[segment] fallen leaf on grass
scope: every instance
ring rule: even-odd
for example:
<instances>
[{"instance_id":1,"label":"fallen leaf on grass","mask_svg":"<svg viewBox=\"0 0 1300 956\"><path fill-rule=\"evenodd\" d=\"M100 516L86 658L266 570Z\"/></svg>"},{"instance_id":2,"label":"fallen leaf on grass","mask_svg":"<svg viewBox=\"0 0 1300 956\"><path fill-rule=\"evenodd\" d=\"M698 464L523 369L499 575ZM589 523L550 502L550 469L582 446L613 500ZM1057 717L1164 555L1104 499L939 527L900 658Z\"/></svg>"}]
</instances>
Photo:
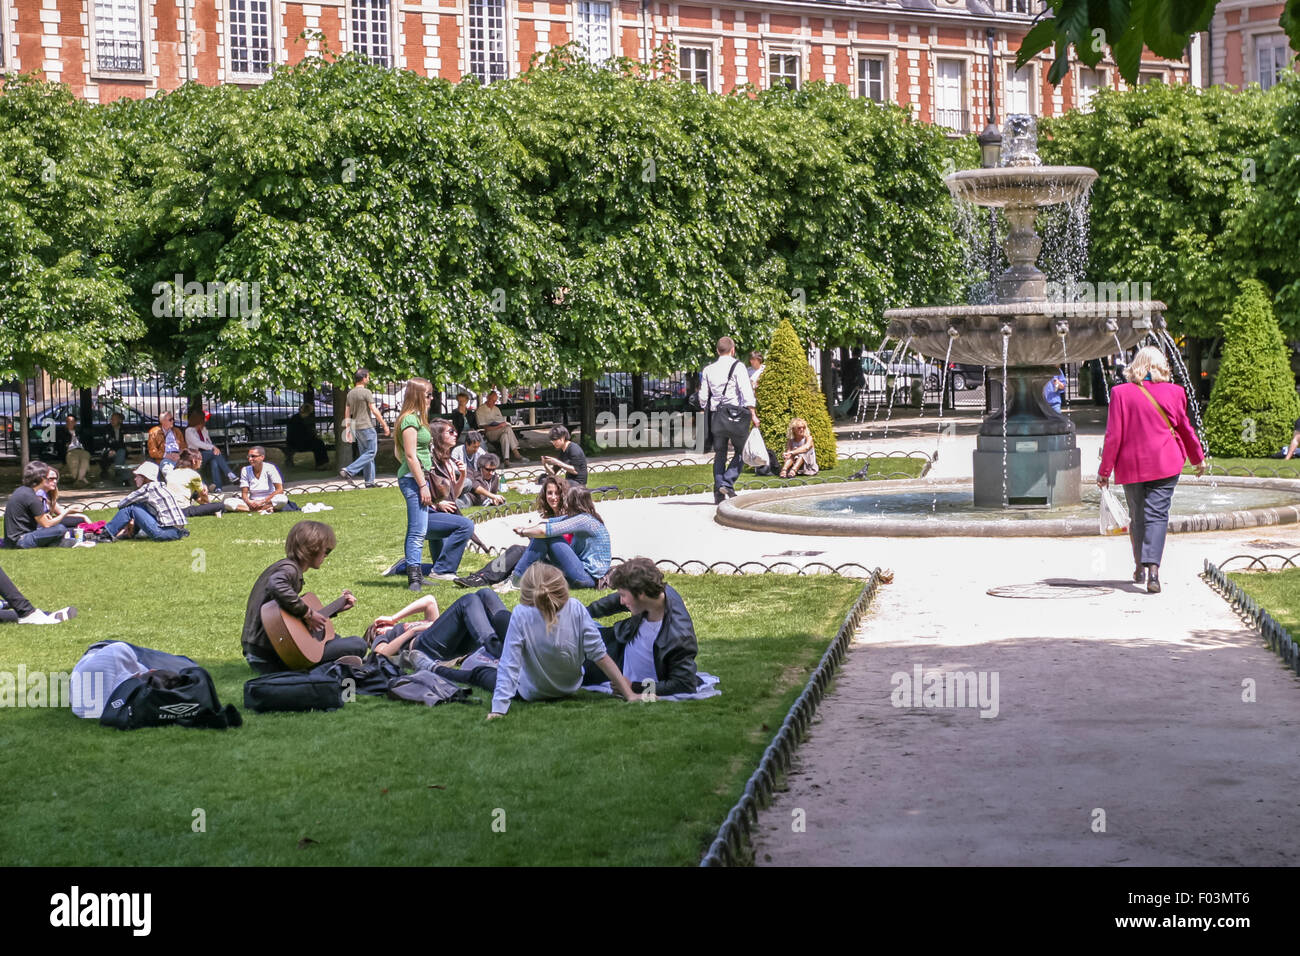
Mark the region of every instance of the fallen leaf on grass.
<instances>
[{"instance_id":1,"label":"fallen leaf on grass","mask_svg":"<svg viewBox=\"0 0 1300 956\"><path fill-rule=\"evenodd\" d=\"M304 837L299 840L297 845L299 849L304 849L311 845L315 845L319 842L309 837Z\"/></svg>"}]
</instances>

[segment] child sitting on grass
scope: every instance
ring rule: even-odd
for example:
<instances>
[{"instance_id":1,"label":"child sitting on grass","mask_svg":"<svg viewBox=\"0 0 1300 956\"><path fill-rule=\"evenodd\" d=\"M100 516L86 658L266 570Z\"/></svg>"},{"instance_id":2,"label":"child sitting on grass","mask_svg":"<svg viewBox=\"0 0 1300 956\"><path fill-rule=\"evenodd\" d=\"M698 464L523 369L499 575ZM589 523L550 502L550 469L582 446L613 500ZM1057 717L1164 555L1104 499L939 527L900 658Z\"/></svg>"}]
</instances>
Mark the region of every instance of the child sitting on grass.
<instances>
[{"instance_id":1,"label":"child sitting on grass","mask_svg":"<svg viewBox=\"0 0 1300 956\"><path fill-rule=\"evenodd\" d=\"M807 422L801 418L793 418L787 428L787 445L783 457L783 463L779 477L788 478L797 475L817 475L818 469L813 442Z\"/></svg>"}]
</instances>

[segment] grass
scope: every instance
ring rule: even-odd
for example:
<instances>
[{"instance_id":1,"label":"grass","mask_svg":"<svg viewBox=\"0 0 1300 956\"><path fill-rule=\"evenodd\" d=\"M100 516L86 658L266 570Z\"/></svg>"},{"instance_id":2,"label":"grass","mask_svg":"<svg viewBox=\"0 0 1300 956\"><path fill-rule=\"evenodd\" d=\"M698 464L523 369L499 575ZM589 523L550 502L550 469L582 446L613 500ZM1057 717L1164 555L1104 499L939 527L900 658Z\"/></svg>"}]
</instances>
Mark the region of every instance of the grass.
<instances>
[{"instance_id":1,"label":"grass","mask_svg":"<svg viewBox=\"0 0 1300 956\"><path fill-rule=\"evenodd\" d=\"M835 578L672 577L697 622L700 668L721 676L722 696L701 702L630 704L587 692L562 703L515 704L506 720L486 722L487 694L476 692L477 705L448 704L435 708L365 697L334 713L255 715L244 710L244 727L223 732L161 727L121 733L72 716L68 709L8 709L0 714L0 862L7 865L624 864L690 865L698 860L860 588L860 582ZM242 683L252 675L240 656L239 637L247 594L257 573L283 555L283 539L297 514L194 519L190 538L171 544L128 542L94 548L10 552L4 568L39 607L77 603L81 616L66 625L0 628L0 671L69 671L87 645L99 640L124 640L190 656L212 672L222 701L242 708ZM311 495L336 509L318 516L335 527L339 545L321 570L307 573L308 589L330 600L346 585L357 595L360 607L340 619L342 633L359 633L370 616L394 611L409 600L402 580L380 574L399 555L405 509L395 488L371 492ZM442 584L435 592L445 607L460 591ZM206 832L195 832L197 810L203 810Z\"/></svg>"},{"instance_id":2,"label":"grass","mask_svg":"<svg viewBox=\"0 0 1300 956\"><path fill-rule=\"evenodd\" d=\"M1287 460L1271 458L1227 458L1211 457L1212 474L1227 474L1246 475L1253 471L1258 477L1287 477L1300 478L1300 457ZM1193 474L1196 470L1190 465L1185 467L1184 474Z\"/></svg>"},{"instance_id":3,"label":"grass","mask_svg":"<svg viewBox=\"0 0 1300 956\"><path fill-rule=\"evenodd\" d=\"M1279 571L1259 572L1231 572L1226 575L1252 596L1276 620L1294 636L1300 636L1300 569L1294 568Z\"/></svg>"}]
</instances>

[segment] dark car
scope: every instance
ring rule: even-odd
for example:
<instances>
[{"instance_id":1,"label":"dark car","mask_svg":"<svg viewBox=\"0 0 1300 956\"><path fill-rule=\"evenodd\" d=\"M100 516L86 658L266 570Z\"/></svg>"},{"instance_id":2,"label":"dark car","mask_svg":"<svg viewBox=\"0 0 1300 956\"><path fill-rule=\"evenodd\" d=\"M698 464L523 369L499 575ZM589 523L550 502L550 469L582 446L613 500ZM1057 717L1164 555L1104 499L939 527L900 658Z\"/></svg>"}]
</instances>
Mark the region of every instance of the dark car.
<instances>
[{"instance_id":1,"label":"dark car","mask_svg":"<svg viewBox=\"0 0 1300 956\"><path fill-rule=\"evenodd\" d=\"M975 389L984 386L984 366L958 363L949 363L948 374L951 378L953 390Z\"/></svg>"},{"instance_id":2,"label":"dark car","mask_svg":"<svg viewBox=\"0 0 1300 956\"><path fill-rule=\"evenodd\" d=\"M157 418L143 413L138 409L109 400L98 399L93 406L93 433L90 444L97 449L101 438L107 431L111 414L116 413L123 415L123 431L129 451L142 451L149 430L158 424ZM31 456L36 459L55 459L57 429L65 423L66 416L71 414L81 419L81 406L79 400L67 400L40 407L29 419L29 446Z\"/></svg>"},{"instance_id":3,"label":"dark car","mask_svg":"<svg viewBox=\"0 0 1300 956\"><path fill-rule=\"evenodd\" d=\"M208 411L207 428L214 441L228 437L231 443L242 444L283 441L286 437L288 419L296 413L304 402L303 394L293 390L268 390L260 394L261 401L233 401L214 405ZM333 404L317 400L313 403L318 431L333 429Z\"/></svg>"}]
</instances>

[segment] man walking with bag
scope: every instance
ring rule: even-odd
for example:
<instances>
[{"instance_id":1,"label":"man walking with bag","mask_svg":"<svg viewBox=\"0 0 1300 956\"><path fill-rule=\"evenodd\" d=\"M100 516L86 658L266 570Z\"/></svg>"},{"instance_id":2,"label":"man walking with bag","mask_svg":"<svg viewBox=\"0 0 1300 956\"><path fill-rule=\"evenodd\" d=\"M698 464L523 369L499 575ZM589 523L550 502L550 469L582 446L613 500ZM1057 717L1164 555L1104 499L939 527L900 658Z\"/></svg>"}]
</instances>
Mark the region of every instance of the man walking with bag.
<instances>
[{"instance_id":1,"label":"man walking with bag","mask_svg":"<svg viewBox=\"0 0 1300 956\"><path fill-rule=\"evenodd\" d=\"M717 360L703 369L698 397L700 408L705 412L714 443L714 496L716 504L735 496L734 483L740 472L743 448L751 426L759 425L753 389L747 372L735 355L735 345L731 337L723 336L717 343ZM727 445L732 445L733 454L728 464Z\"/></svg>"}]
</instances>

